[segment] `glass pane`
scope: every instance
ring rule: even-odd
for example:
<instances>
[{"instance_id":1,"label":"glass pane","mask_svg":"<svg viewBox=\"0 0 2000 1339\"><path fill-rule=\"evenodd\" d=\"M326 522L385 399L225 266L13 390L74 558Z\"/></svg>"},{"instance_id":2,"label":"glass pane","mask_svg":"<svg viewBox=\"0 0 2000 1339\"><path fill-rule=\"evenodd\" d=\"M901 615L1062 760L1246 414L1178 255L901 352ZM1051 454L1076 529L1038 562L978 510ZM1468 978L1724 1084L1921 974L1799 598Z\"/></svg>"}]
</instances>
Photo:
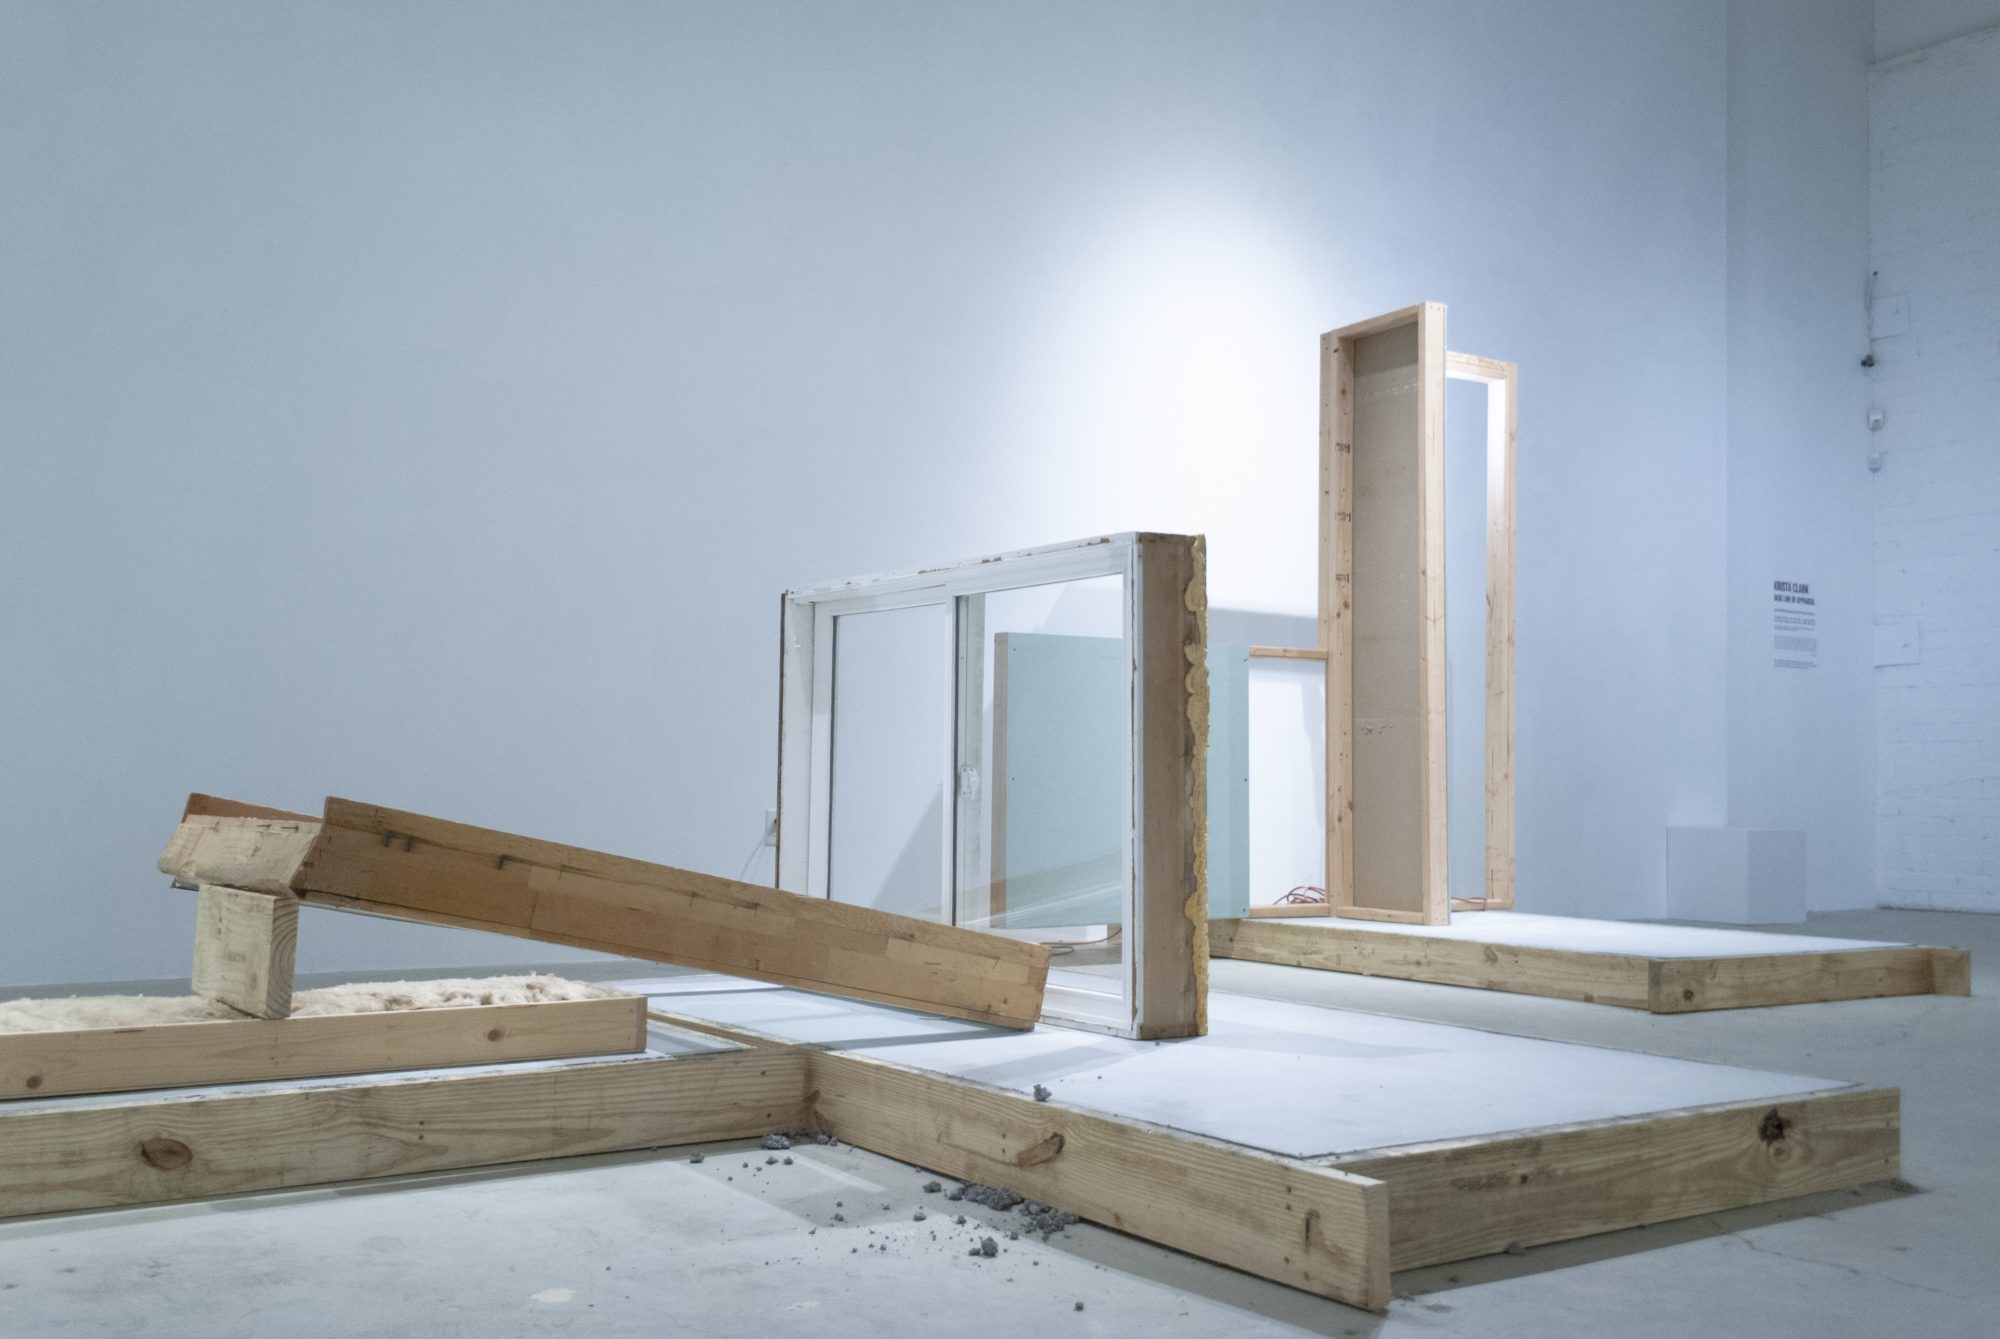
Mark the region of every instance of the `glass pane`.
<instances>
[{"instance_id":1,"label":"glass pane","mask_svg":"<svg viewBox=\"0 0 2000 1339\"><path fill-rule=\"evenodd\" d=\"M960 923L1028 937L1055 946L1050 983L1122 995L1124 987L1124 905L1130 882L1132 664L1126 637L1122 577L1104 576L962 598L966 711L961 720L958 879Z\"/></svg>"},{"instance_id":2,"label":"glass pane","mask_svg":"<svg viewBox=\"0 0 2000 1339\"><path fill-rule=\"evenodd\" d=\"M841 615L834 619L828 891L834 900L932 920L948 920L948 890L946 789L951 767L953 663L951 605L939 604Z\"/></svg>"}]
</instances>

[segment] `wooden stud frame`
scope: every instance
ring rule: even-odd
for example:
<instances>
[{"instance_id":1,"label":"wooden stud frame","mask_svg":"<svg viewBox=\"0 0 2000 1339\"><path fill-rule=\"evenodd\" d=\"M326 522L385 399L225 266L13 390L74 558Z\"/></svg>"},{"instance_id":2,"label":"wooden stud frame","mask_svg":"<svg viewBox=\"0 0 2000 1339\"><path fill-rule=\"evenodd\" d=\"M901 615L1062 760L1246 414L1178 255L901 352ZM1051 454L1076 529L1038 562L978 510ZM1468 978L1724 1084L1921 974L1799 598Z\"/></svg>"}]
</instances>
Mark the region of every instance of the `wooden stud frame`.
<instances>
[{"instance_id":1,"label":"wooden stud frame","mask_svg":"<svg viewBox=\"0 0 2000 1339\"><path fill-rule=\"evenodd\" d=\"M1322 339L1320 570L1318 627L1326 659L1326 906L1336 916L1439 924L1447 920L1444 587L1444 447L1445 307L1425 303L1329 332ZM1400 435L1398 382L1411 375L1414 446L1380 437ZM1406 365L1400 348L1406 340L1413 346Z\"/></svg>"},{"instance_id":2,"label":"wooden stud frame","mask_svg":"<svg viewBox=\"0 0 2000 1339\"><path fill-rule=\"evenodd\" d=\"M1124 844L1122 981L1118 996L1050 984L1044 998L1046 1020L1147 1039L1199 1035L1206 1027L1206 624L1204 545L1199 537L1127 532L912 572L855 579L789 591L783 596L777 882L782 889L826 898L833 790L834 620L846 614L941 605L952 611L955 706L947 738L940 739L941 782L959 801L946 807L940 890L947 903L964 878L972 829L959 776L979 735L984 597L995 592L1110 575L1123 582L1123 630L1133 664L1125 806L1131 820Z\"/></svg>"},{"instance_id":3,"label":"wooden stud frame","mask_svg":"<svg viewBox=\"0 0 2000 1339\"><path fill-rule=\"evenodd\" d=\"M1445 924L1452 909L1506 909L1514 903L1513 721L1515 469L1518 372L1514 364L1444 350L1445 306L1428 302L1330 332L1322 337L1318 648L1252 646L1252 657L1320 660L1326 665L1326 904L1254 907L1252 917L1334 916L1410 923ZM1355 627L1357 359L1362 341L1413 329L1415 346L1415 422L1411 456L1414 535L1386 555L1411 575L1408 604L1392 595L1400 613L1416 620L1396 662L1369 666L1376 675L1415 686L1416 703L1402 734L1417 766L1415 789L1397 811L1396 797L1356 776L1357 704ZM1487 388L1485 867L1481 898L1451 900L1448 891L1444 674L1444 390L1447 379L1479 382ZM1415 906L1378 906L1382 891L1354 869L1358 824L1392 829L1399 823L1411 830L1404 839L1416 853ZM1404 451L1397 441L1374 441L1359 449L1371 464ZM1393 734L1399 722L1370 720L1360 735Z\"/></svg>"}]
</instances>

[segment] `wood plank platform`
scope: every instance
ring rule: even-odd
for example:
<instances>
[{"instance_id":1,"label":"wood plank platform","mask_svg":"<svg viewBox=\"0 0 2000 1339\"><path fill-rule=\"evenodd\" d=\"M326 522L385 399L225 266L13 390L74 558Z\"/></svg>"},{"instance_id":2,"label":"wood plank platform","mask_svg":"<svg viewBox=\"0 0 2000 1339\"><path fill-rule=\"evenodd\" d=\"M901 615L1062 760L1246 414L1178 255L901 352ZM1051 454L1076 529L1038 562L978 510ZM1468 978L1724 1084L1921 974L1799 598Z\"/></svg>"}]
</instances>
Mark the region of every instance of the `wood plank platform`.
<instances>
[{"instance_id":1,"label":"wood plank platform","mask_svg":"<svg viewBox=\"0 0 2000 1339\"><path fill-rule=\"evenodd\" d=\"M651 994L656 1016L747 1044L809 1049L816 1112L841 1138L936 1170L1007 1187L1148 1239L1366 1306L1370 1292L1313 1287L1286 1274L1298 1262L1230 1256L1237 1215L1261 1216L1277 1243L1300 1243L1305 1234L1282 1227L1296 1204L1297 1178L1239 1195L1194 1173L1132 1169L1157 1185L1131 1186L1107 1213L1099 1176L1119 1158L1104 1136L1071 1120L1105 1121L1266 1156L1360 1175L1387 1187L1388 1264L1408 1268L1887 1179L1897 1175L1901 1126L1897 1091L1216 994L1208 1037L1161 1046L1047 1028L1016 1034L704 976L618 983ZM1229 1227L1210 1236L1199 1226L1219 1205ZM1349 1246L1364 1242L1352 1211L1340 1220ZM1001 1115L987 1112L997 1093L1018 1104ZM1176 1223L1177 1238L1146 1229L1155 1220Z\"/></svg>"},{"instance_id":2,"label":"wood plank platform","mask_svg":"<svg viewBox=\"0 0 2000 1339\"><path fill-rule=\"evenodd\" d=\"M1606 1004L1664 1014L1920 994L1969 995L1969 955L1962 950L1742 931L1480 912L1459 917L1444 927L1381 925L1320 916L1211 921L1210 956Z\"/></svg>"}]
</instances>

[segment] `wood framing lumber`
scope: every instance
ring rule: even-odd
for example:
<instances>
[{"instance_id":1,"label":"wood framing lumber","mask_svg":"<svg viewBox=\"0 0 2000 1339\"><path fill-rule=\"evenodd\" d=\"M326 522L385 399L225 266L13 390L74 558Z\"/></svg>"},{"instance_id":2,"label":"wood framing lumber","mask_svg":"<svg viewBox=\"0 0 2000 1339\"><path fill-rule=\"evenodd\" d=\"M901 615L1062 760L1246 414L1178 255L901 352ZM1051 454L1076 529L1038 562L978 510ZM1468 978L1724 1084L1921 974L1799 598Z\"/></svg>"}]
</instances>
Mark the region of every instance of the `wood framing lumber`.
<instances>
[{"instance_id":1,"label":"wood framing lumber","mask_svg":"<svg viewBox=\"0 0 2000 1339\"><path fill-rule=\"evenodd\" d=\"M1127 928L1137 955L1132 1035L1149 1040L1198 1036L1207 1031L1208 907L1207 880L1207 753L1210 707L1207 653L1206 549L1203 537L1140 536L1135 631L1142 643L1137 649L1135 691L1142 706L1135 724L1133 783L1137 791L1133 848L1136 870L1135 924Z\"/></svg>"},{"instance_id":2,"label":"wood framing lumber","mask_svg":"<svg viewBox=\"0 0 2000 1339\"><path fill-rule=\"evenodd\" d=\"M1893 1178L1899 1172L1899 1092L1875 1087L1653 1114L1638 1117L1341 1156L1326 1165L1381 1180L1389 1187L1392 1265L1407 1269L1787 1198Z\"/></svg>"},{"instance_id":3,"label":"wood framing lumber","mask_svg":"<svg viewBox=\"0 0 2000 1339\"><path fill-rule=\"evenodd\" d=\"M1536 995L1645 1009L1650 1002L1649 961L1645 958L1493 944L1415 934L1359 930L1345 933L1327 926L1304 927L1265 920L1212 921L1209 948L1218 957Z\"/></svg>"},{"instance_id":4,"label":"wood framing lumber","mask_svg":"<svg viewBox=\"0 0 2000 1339\"><path fill-rule=\"evenodd\" d=\"M298 899L289 893L273 895L208 884L199 886L192 977L192 992L259 1019L282 1019L291 1012L298 922Z\"/></svg>"},{"instance_id":5,"label":"wood framing lumber","mask_svg":"<svg viewBox=\"0 0 2000 1339\"><path fill-rule=\"evenodd\" d=\"M0 1100L436 1068L638 1052L645 1048L645 1001L641 996L316 1016L271 1020L250 1019L0 1034Z\"/></svg>"},{"instance_id":6,"label":"wood framing lumber","mask_svg":"<svg viewBox=\"0 0 2000 1339\"><path fill-rule=\"evenodd\" d=\"M752 1137L799 1124L805 1059L795 1052L745 1049L727 1052L527 1066L500 1072L344 1081L320 1085L88 1105L35 1103L0 1108L0 1217L155 1203L731 1138Z\"/></svg>"},{"instance_id":7,"label":"wood framing lumber","mask_svg":"<svg viewBox=\"0 0 2000 1339\"><path fill-rule=\"evenodd\" d=\"M1920 994L1969 994L1969 968L1962 950L1897 945L1832 951L1728 957L1670 958L1517 945L1389 931L1343 931L1323 924L1307 926L1263 919L1210 922L1211 956L1565 999L1666 1013L1769 1006Z\"/></svg>"},{"instance_id":8,"label":"wood framing lumber","mask_svg":"<svg viewBox=\"0 0 2000 1339\"><path fill-rule=\"evenodd\" d=\"M241 816L207 811L216 802L195 796L161 858L160 869L178 880L296 894L305 902L394 918L472 928L741 976L1020 1029L1032 1026L1040 1016L1049 952L1040 945L541 840L339 799L327 799L323 818Z\"/></svg>"},{"instance_id":9,"label":"wood framing lumber","mask_svg":"<svg viewBox=\"0 0 2000 1339\"><path fill-rule=\"evenodd\" d=\"M960 1179L1001 1187L1107 1227L1302 1290L1379 1312L1389 1303L1389 1212L1386 1188L1371 1178L1137 1121L1122 1119L864 1056L799 1046L807 1066L809 1119L849 1144ZM654 1018L753 1046L786 1047L772 1037L657 1011Z\"/></svg>"},{"instance_id":10,"label":"wood framing lumber","mask_svg":"<svg viewBox=\"0 0 2000 1339\"><path fill-rule=\"evenodd\" d=\"M1650 968L1648 1008L1655 1013L1675 1013L1837 1000L1925 994L1969 994L1969 955L1962 950L1896 946L1889 948L1722 958L1654 960Z\"/></svg>"}]
</instances>

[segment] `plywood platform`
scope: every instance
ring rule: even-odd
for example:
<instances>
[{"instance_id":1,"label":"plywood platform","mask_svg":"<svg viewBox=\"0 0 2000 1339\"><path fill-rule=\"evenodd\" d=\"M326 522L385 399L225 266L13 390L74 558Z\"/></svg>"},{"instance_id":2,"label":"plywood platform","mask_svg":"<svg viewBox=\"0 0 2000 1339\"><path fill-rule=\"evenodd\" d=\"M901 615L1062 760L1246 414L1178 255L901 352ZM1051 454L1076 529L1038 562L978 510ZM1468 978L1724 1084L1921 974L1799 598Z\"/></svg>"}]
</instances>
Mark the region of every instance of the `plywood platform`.
<instances>
[{"instance_id":1,"label":"plywood platform","mask_svg":"<svg viewBox=\"0 0 2000 1339\"><path fill-rule=\"evenodd\" d=\"M1456 915L1443 926L1389 924L1318 916L1211 921L1211 956L1512 992L1672 1013L1916 994L1970 994L1970 956L1962 950L1729 929L1598 920L1491 911Z\"/></svg>"},{"instance_id":2,"label":"plywood platform","mask_svg":"<svg viewBox=\"0 0 2000 1339\"><path fill-rule=\"evenodd\" d=\"M1048 1101L1366 1176L1389 1186L1390 1263L1404 1268L1894 1177L1900 1146L1898 1094L1823 1079L1677 1060L1350 1012L1214 994L1208 1037L1159 1045L1047 1028L1019 1034L709 976L618 982L651 995L656 1014L753 1042L799 1047L1022 1095L1046 1089ZM948 1111L930 1123L934 1141L952 1142ZM932 1166L921 1152L897 1155Z\"/></svg>"}]
</instances>

